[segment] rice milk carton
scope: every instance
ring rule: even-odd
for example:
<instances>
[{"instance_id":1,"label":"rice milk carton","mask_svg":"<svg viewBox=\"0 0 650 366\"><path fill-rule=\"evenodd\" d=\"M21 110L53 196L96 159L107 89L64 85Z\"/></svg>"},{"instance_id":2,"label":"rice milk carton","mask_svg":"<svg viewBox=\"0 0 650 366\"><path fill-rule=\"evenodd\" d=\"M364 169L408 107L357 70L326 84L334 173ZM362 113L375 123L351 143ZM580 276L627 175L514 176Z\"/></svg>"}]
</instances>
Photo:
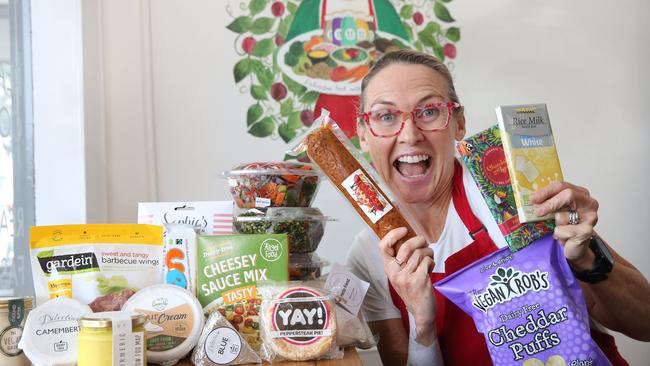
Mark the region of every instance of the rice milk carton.
<instances>
[{"instance_id":1,"label":"rice milk carton","mask_svg":"<svg viewBox=\"0 0 650 366\"><path fill-rule=\"evenodd\" d=\"M529 201L529 195L536 190L556 181L563 181L563 177L552 132L547 109L545 104L530 104L526 105L500 106L496 110L503 145L516 202L519 220L522 223L552 219L552 214L541 218L533 214L533 206Z\"/></svg>"}]
</instances>

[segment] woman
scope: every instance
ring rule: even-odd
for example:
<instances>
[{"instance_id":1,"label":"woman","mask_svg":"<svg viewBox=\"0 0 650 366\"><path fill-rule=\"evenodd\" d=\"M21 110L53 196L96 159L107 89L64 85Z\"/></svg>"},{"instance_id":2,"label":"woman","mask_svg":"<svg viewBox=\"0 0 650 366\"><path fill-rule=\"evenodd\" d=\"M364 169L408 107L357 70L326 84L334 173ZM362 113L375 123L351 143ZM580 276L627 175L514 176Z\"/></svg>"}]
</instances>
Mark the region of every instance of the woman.
<instances>
[{"instance_id":1,"label":"woman","mask_svg":"<svg viewBox=\"0 0 650 366\"><path fill-rule=\"evenodd\" d=\"M477 188L468 173L454 157L455 141L459 141L465 136L465 118L448 69L435 58L415 51L405 50L385 55L363 79L360 103L361 117L357 125L362 148L369 153L380 175L411 212L423 235L406 241L396 253L392 245L406 234L404 227L390 231L377 245L377 238L367 229L357 236L348 256L348 266L361 278L371 283L363 308L370 326L380 336L378 347L384 365L403 365L408 360L410 364L487 365L491 363L483 335L477 332L471 319L452 303L432 291L431 283L445 277L506 244ZM600 324L639 340L650 341L650 284L637 269L610 248L615 262L593 284L581 282L590 314L594 322L592 336L615 365L626 364L617 351L612 337L597 330ZM602 265L597 249L590 248L597 218L598 204L586 189L565 182L552 184L535 192L531 197L538 215L554 213L556 222L554 237L564 245L564 253L575 272L594 273L594 264Z\"/></svg>"}]
</instances>

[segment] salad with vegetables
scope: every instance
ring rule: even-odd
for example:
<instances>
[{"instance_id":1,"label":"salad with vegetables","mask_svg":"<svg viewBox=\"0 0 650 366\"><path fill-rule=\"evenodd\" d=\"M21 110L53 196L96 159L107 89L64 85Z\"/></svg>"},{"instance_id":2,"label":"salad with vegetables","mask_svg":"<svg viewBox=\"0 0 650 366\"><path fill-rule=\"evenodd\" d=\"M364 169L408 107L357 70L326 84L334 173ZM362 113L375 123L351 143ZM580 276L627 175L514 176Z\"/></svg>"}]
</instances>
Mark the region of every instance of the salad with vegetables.
<instances>
[{"instance_id":1,"label":"salad with vegetables","mask_svg":"<svg viewBox=\"0 0 650 366\"><path fill-rule=\"evenodd\" d=\"M230 191L239 208L270 207L309 207L317 190L321 173L311 164L295 162L258 162L240 165L229 171L223 173L228 178Z\"/></svg>"}]
</instances>

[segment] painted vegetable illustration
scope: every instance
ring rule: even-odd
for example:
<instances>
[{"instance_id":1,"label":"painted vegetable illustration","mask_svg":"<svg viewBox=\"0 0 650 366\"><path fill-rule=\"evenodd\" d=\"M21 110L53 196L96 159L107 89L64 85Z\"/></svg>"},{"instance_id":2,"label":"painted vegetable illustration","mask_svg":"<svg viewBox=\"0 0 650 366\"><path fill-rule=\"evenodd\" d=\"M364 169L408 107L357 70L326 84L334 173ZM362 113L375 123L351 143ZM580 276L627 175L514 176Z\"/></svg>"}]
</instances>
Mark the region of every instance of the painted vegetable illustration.
<instances>
[{"instance_id":1,"label":"painted vegetable illustration","mask_svg":"<svg viewBox=\"0 0 650 366\"><path fill-rule=\"evenodd\" d=\"M239 92L250 95L252 103L247 111L245 128L250 135L260 138L280 139L287 143L303 132L310 124L302 119L302 111L308 111L317 117L321 108L335 110L336 105L352 105L359 92L360 82L374 63L384 54L406 48L410 48L434 55L451 67L457 55L456 43L460 41L461 33L447 5L450 0L436 1L396 0L227 0L226 10L232 19L226 27L234 36L234 51L239 57L233 68L234 81ZM356 134L353 122L341 126L350 138ZM345 110L354 115L354 107Z\"/></svg>"},{"instance_id":2,"label":"painted vegetable illustration","mask_svg":"<svg viewBox=\"0 0 650 366\"><path fill-rule=\"evenodd\" d=\"M356 200L362 205L368 207L371 213L374 213L378 211L382 212L385 208L385 204L381 200L377 194L376 190L372 186L366 182L360 174L356 174L354 178L354 183L352 187L351 187L356 196Z\"/></svg>"}]
</instances>

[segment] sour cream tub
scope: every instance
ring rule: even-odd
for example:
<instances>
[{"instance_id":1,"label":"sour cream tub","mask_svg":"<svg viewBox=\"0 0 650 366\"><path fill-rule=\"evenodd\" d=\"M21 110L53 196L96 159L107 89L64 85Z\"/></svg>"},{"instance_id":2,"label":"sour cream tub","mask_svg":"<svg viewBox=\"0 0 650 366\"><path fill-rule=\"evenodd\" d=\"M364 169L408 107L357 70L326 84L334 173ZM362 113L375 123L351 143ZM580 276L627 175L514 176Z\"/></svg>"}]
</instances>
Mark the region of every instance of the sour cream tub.
<instances>
[{"instance_id":1,"label":"sour cream tub","mask_svg":"<svg viewBox=\"0 0 650 366\"><path fill-rule=\"evenodd\" d=\"M147 357L148 362L165 366L174 365L192 350L197 343L204 325L203 309L196 297L186 290L174 285L164 285L160 284L147 287L139 291L125 303L123 310L144 314L147 318L144 327L147 331L146 341Z\"/></svg>"},{"instance_id":2,"label":"sour cream tub","mask_svg":"<svg viewBox=\"0 0 650 366\"><path fill-rule=\"evenodd\" d=\"M7 366L30 366L29 361L18 345L21 339L23 332L23 328L28 314L31 310L33 305L33 298L29 297L0 297L0 365Z\"/></svg>"}]
</instances>

